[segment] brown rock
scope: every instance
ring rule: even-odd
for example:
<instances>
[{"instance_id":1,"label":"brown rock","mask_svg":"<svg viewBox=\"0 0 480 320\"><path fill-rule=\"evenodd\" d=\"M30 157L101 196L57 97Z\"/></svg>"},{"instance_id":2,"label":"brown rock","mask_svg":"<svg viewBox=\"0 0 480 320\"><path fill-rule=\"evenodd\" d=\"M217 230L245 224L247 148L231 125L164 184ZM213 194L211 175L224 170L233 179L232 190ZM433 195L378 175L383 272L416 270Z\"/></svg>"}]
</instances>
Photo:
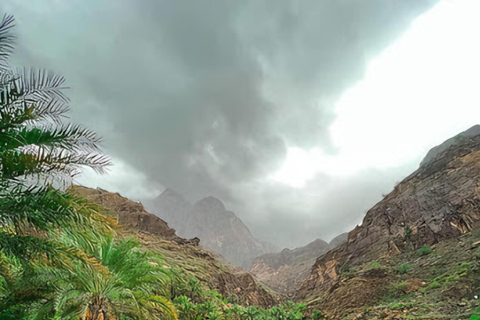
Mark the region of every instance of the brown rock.
<instances>
[{"instance_id":1,"label":"brown rock","mask_svg":"<svg viewBox=\"0 0 480 320\"><path fill-rule=\"evenodd\" d=\"M480 217L480 126L476 126L431 150L418 170L397 185L394 190L367 212L362 224L349 233L347 242L319 257L313 267L310 275L299 290L297 297L301 299L315 292L320 295L333 289L338 285L340 269L349 266L353 266L388 255L416 249L426 244L432 245L442 240L459 236L479 225Z\"/></svg>"},{"instance_id":2,"label":"brown rock","mask_svg":"<svg viewBox=\"0 0 480 320\"><path fill-rule=\"evenodd\" d=\"M277 302L267 291L258 285L250 274L243 272L237 272L222 264L215 255L199 246L199 239L195 238L188 240L177 236L174 229L170 228L166 222L145 210L142 204L131 201L119 195L100 189L92 189L75 185L72 190L76 193L94 203L102 206L109 210L113 216L117 218L121 227L118 231L120 237L135 236L146 248L162 253L167 260L174 261L175 265L193 274L210 289L219 291L225 298L236 293L239 304L248 305L256 305L264 307L270 307ZM177 264L179 260L182 264Z\"/></svg>"},{"instance_id":3,"label":"brown rock","mask_svg":"<svg viewBox=\"0 0 480 320\"><path fill-rule=\"evenodd\" d=\"M291 250L285 249L278 253L266 254L254 259L250 272L260 280L279 293L289 296L293 294L300 286L310 273L311 268L314 263L316 258L328 250L329 246L326 242L320 239L316 240L305 246Z\"/></svg>"}]
</instances>

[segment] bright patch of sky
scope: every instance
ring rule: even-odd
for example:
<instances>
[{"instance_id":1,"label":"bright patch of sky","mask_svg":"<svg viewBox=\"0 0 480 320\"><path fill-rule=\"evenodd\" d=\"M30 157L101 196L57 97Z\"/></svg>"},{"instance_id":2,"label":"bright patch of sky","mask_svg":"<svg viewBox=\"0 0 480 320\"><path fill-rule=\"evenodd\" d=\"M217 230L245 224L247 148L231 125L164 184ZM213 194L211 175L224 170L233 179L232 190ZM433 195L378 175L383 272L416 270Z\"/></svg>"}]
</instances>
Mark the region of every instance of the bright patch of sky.
<instances>
[{"instance_id":1,"label":"bright patch of sky","mask_svg":"<svg viewBox=\"0 0 480 320\"><path fill-rule=\"evenodd\" d=\"M164 187L150 181L147 176L132 166L119 159L112 158L113 165L108 168L108 174L100 175L89 168L85 168L82 174L74 182L79 185L94 188L98 187L109 191L121 193L122 196L128 196L128 198L135 201L139 201L156 197L164 188Z\"/></svg>"},{"instance_id":2,"label":"bright patch of sky","mask_svg":"<svg viewBox=\"0 0 480 320\"><path fill-rule=\"evenodd\" d=\"M271 178L292 187L301 188L318 173L333 175L348 175L369 168L384 168L397 167L413 162L419 163L428 150L454 135L480 122L480 43L478 35L480 28L480 0L444 0L416 20L402 38L370 63L364 80L344 93L336 105L336 119L329 132L337 149L336 155L327 155L318 148L307 150L296 147L289 148L285 164Z\"/></svg>"}]
</instances>

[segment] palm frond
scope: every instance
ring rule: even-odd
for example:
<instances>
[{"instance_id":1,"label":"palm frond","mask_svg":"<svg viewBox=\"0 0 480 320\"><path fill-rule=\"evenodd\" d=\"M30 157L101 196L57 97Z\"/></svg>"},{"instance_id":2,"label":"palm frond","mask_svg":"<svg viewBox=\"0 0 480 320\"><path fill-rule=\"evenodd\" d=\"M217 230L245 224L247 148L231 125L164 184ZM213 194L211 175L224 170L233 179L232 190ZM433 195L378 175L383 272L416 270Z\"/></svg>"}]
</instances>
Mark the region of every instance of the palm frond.
<instances>
[{"instance_id":1,"label":"palm frond","mask_svg":"<svg viewBox=\"0 0 480 320\"><path fill-rule=\"evenodd\" d=\"M98 144L101 140L95 132L78 125L67 124L63 125L32 127L24 127L17 130L7 130L4 134L0 135L0 142L4 147L4 149L14 149L23 147L34 146L39 148L54 149L64 149L71 152L99 152Z\"/></svg>"},{"instance_id":2,"label":"palm frond","mask_svg":"<svg viewBox=\"0 0 480 320\"><path fill-rule=\"evenodd\" d=\"M4 15L2 20L0 23L0 68L6 68L6 62L8 58L14 49L13 44L15 38L14 37L11 32L11 30L14 26L14 17L10 15Z\"/></svg>"}]
</instances>

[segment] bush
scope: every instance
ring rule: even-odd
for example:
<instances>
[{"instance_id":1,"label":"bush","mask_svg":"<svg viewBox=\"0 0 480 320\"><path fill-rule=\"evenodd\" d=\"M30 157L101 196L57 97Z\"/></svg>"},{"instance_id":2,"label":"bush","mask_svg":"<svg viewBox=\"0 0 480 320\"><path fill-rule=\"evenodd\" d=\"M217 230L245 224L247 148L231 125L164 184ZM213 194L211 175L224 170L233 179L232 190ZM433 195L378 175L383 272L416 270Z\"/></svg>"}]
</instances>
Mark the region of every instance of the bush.
<instances>
[{"instance_id":1,"label":"bush","mask_svg":"<svg viewBox=\"0 0 480 320\"><path fill-rule=\"evenodd\" d=\"M400 265L396 267L396 272L399 274L403 274L407 273L411 270L412 266L411 265L407 263L407 264Z\"/></svg>"},{"instance_id":2,"label":"bush","mask_svg":"<svg viewBox=\"0 0 480 320\"><path fill-rule=\"evenodd\" d=\"M397 284L394 284L394 288L399 291L404 292L405 292L408 286L407 282L405 281L403 281Z\"/></svg>"},{"instance_id":3,"label":"bush","mask_svg":"<svg viewBox=\"0 0 480 320\"><path fill-rule=\"evenodd\" d=\"M432 289L438 288L442 286L441 285L439 282L435 281L433 281L428 287Z\"/></svg>"},{"instance_id":4,"label":"bush","mask_svg":"<svg viewBox=\"0 0 480 320\"><path fill-rule=\"evenodd\" d=\"M432 247L428 245L424 245L424 246L420 248L417 252L417 253L419 256L423 256L428 255L433 252Z\"/></svg>"},{"instance_id":5,"label":"bush","mask_svg":"<svg viewBox=\"0 0 480 320\"><path fill-rule=\"evenodd\" d=\"M369 268L372 269L380 269L381 267L381 265L376 261L374 260L369 263Z\"/></svg>"}]
</instances>

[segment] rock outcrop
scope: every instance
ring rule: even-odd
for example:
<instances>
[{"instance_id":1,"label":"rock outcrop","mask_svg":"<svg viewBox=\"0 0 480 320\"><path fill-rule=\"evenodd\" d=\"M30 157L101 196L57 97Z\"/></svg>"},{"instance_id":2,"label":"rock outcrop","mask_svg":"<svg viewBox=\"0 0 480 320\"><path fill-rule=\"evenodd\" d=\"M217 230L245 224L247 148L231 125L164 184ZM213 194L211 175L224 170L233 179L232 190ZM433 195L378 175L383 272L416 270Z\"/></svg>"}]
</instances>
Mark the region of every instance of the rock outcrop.
<instances>
[{"instance_id":1,"label":"rock outcrop","mask_svg":"<svg viewBox=\"0 0 480 320\"><path fill-rule=\"evenodd\" d=\"M298 292L297 299L304 299L309 296L318 298L323 295L326 300L326 293L331 295L338 291L342 270L376 259L414 250L424 245L431 245L447 239L459 236L479 226L480 216L480 126L476 126L431 150L416 171L401 182L381 201L368 211L361 226L358 226L348 234L348 241L318 258L313 267L310 275Z\"/></svg>"},{"instance_id":2,"label":"rock outcrop","mask_svg":"<svg viewBox=\"0 0 480 320\"><path fill-rule=\"evenodd\" d=\"M184 272L192 274L206 286L221 293L225 297L236 295L240 304L247 305L256 305L266 307L272 306L276 301L273 296L260 286L256 282L250 274L233 270L221 263L215 255L199 246L199 239L195 238L188 240L175 235L175 230L171 229L166 222L145 210L142 204L131 201L119 195L100 189L92 189L75 185L72 190L79 195L98 205L105 207L118 220L120 227L117 231L120 237L134 236L148 249L161 253L165 258L165 262L181 268Z\"/></svg>"},{"instance_id":3,"label":"rock outcrop","mask_svg":"<svg viewBox=\"0 0 480 320\"><path fill-rule=\"evenodd\" d=\"M276 251L275 247L259 240L254 237L242 221L232 212L227 210L222 202L216 198L212 197L208 197L200 200L193 205L187 201L178 193L169 189L167 189L149 205L152 212L169 223L177 232L179 236L187 238L198 237L201 245L207 249L217 253L233 264L248 270L254 258L266 253Z\"/></svg>"},{"instance_id":4,"label":"rock outcrop","mask_svg":"<svg viewBox=\"0 0 480 320\"><path fill-rule=\"evenodd\" d=\"M320 239L316 240L305 246L291 250L285 249L278 253L266 254L259 257L254 260L250 272L256 276L260 280L276 291L290 298L309 275L311 268L317 257L328 250L329 244Z\"/></svg>"}]
</instances>

